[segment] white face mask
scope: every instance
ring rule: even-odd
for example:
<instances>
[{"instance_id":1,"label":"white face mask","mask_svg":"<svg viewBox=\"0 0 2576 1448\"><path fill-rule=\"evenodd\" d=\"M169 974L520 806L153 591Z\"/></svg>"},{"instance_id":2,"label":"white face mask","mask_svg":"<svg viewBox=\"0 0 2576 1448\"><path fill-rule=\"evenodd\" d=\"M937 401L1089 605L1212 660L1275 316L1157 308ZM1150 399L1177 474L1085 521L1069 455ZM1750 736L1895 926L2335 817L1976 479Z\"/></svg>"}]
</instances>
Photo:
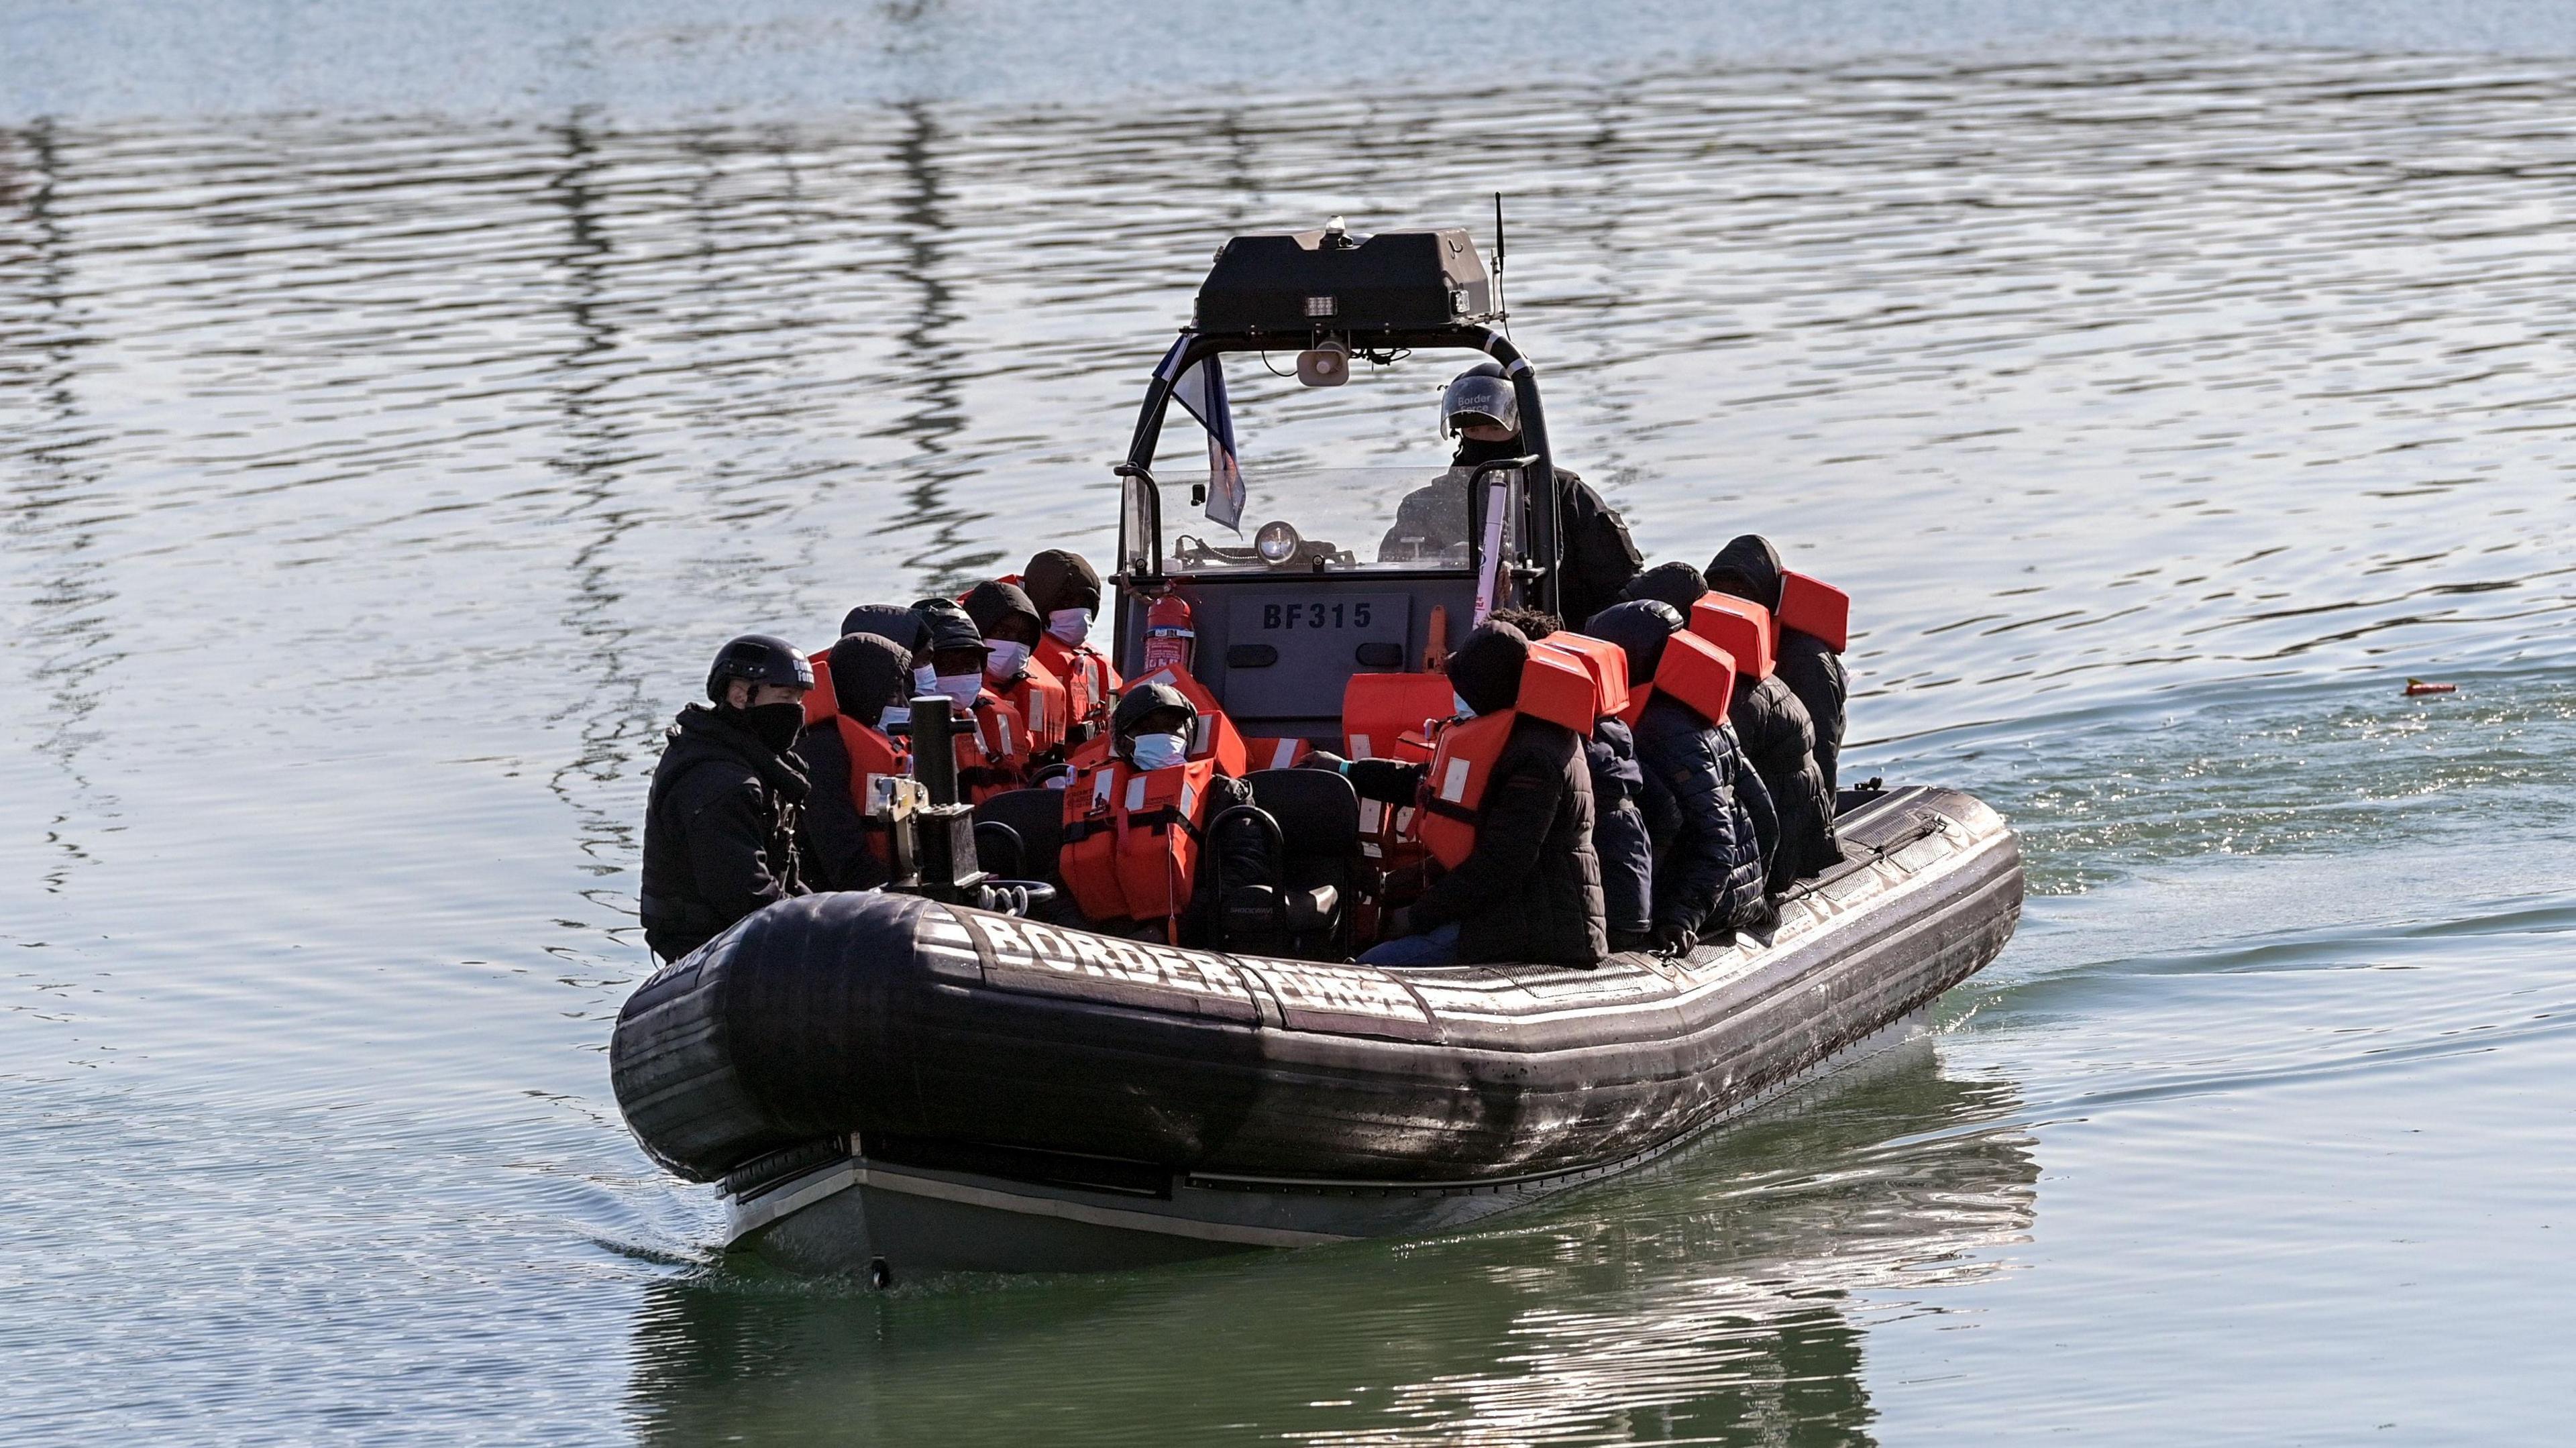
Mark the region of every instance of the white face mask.
<instances>
[{"instance_id":1,"label":"white face mask","mask_svg":"<svg viewBox=\"0 0 2576 1448\"><path fill-rule=\"evenodd\" d=\"M880 714L877 727L881 732L898 725L908 725L910 718L909 704L893 704L885 707Z\"/></svg>"},{"instance_id":2,"label":"white face mask","mask_svg":"<svg viewBox=\"0 0 2576 1448\"><path fill-rule=\"evenodd\" d=\"M936 676L932 686L933 692L948 695L956 711L970 710L980 695L982 687L981 676L974 674Z\"/></svg>"},{"instance_id":3,"label":"white face mask","mask_svg":"<svg viewBox=\"0 0 2576 1448\"><path fill-rule=\"evenodd\" d=\"M1086 640L1091 622L1091 613L1088 609L1074 608L1054 610L1048 615L1047 632L1067 646L1078 646Z\"/></svg>"},{"instance_id":4,"label":"white face mask","mask_svg":"<svg viewBox=\"0 0 2576 1448\"><path fill-rule=\"evenodd\" d=\"M1005 682L1017 677L1032 651L1027 644L1005 640L991 643L985 666L986 676L998 682Z\"/></svg>"},{"instance_id":5,"label":"white face mask","mask_svg":"<svg viewBox=\"0 0 2576 1448\"><path fill-rule=\"evenodd\" d=\"M1462 718L1470 718L1475 717L1476 711L1460 696L1453 692L1453 700L1456 716Z\"/></svg>"},{"instance_id":6,"label":"white face mask","mask_svg":"<svg viewBox=\"0 0 2576 1448\"><path fill-rule=\"evenodd\" d=\"M1188 753L1189 737L1186 733L1141 734L1134 738L1131 757L1136 769L1150 771L1185 762Z\"/></svg>"},{"instance_id":7,"label":"white face mask","mask_svg":"<svg viewBox=\"0 0 2576 1448\"><path fill-rule=\"evenodd\" d=\"M915 668L913 672L915 694L926 694L934 691L936 682L934 669L926 663Z\"/></svg>"}]
</instances>

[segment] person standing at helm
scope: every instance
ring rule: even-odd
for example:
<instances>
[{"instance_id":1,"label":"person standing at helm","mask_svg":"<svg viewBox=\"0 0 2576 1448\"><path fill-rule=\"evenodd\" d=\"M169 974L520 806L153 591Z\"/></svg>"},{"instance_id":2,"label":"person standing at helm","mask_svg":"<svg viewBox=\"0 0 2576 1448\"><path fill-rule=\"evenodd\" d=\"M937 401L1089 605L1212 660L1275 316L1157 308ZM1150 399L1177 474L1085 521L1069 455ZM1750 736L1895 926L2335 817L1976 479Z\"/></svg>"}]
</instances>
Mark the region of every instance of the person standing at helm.
<instances>
[{"instance_id":1,"label":"person standing at helm","mask_svg":"<svg viewBox=\"0 0 2576 1448\"><path fill-rule=\"evenodd\" d=\"M805 893L797 838L799 808L809 794L809 781L788 752L802 724L804 696L814 683L811 669L793 647L775 636L749 635L731 640L717 655L706 682L709 705L687 705L670 729L649 790L640 886L640 913L649 947L664 960L678 960L766 904Z\"/></svg>"},{"instance_id":2,"label":"person standing at helm","mask_svg":"<svg viewBox=\"0 0 2576 1448\"><path fill-rule=\"evenodd\" d=\"M1811 634L1785 625L1778 627L1774 670L1807 711L1814 735L1813 756L1820 772L1829 811L1838 788L1838 756L1845 729L1849 685L1847 672L1836 649ZM1777 548L1762 535L1742 535L1729 542L1712 560L1705 577L1712 589L1754 602L1778 615L1783 595L1783 568Z\"/></svg>"},{"instance_id":3,"label":"person standing at helm","mask_svg":"<svg viewBox=\"0 0 2576 1448\"><path fill-rule=\"evenodd\" d=\"M1024 752L1007 763L1023 780L1033 775L1039 765L1060 756L1069 712L1067 689L1055 673L1033 655L1043 636L1043 619L1023 589L1010 581L996 580L980 583L962 599L962 607L979 629L989 649L983 666L985 686L1015 710L1025 731Z\"/></svg>"},{"instance_id":4,"label":"person standing at helm","mask_svg":"<svg viewBox=\"0 0 2576 1448\"><path fill-rule=\"evenodd\" d=\"M1605 905L1599 864L1592 841L1594 803L1581 739L1567 726L1519 713L1486 774L1473 821L1473 842L1464 859L1440 877L1409 907L1392 912L1386 939L1360 957L1369 964L1413 966L1510 961L1540 961L1589 968L1608 955ZM1517 628L1490 620L1477 626L1449 659L1447 671L1459 701L1474 715L1515 709L1530 643ZM1375 759L1350 761L1343 769L1362 798L1427 809L1424 793L1429 766Z\"/></svg>"},{"instance_id":5,"label":"person standing at helm","mask_svg":"<svg viewBox=\"0 0 2576 1448\"><path fill-rule=\"evenodd\" d=\"M1524 450L1516 391L1501 364L1487 361L1454 378L1442 397L1442 434L1459 438L1451 473L1404 498L1396 521L1381 543L1379 562L1437 559L1447 549L1467 542L1471 515L1465 488L1470 470L1482 463L1521 455ZM1562 555L1557 612L1579 620L1608 605L1643 564L1622 517L1572 471L1555 468L1558 500L1557 534Z\"/></svg>"},{"instance_id":6,"label":"person standing at helm","mask_svg":"<svg viewBox=\"0 0 2576 1448\"><path fill-rule=\"evenodd\" d=\"M1726 717L1732 690L1718 652L1671 642L1686 633L1682 613L1659 599L1617 604L1588 621L1583 632L1620 646L1627 656L1633 691L1651 690L1632 720L1636 751L1644 776L1644 814L1655 850L1653 932L1658 945L1668 950L1759 923L1769 915L1766 894L1769 862L1777 847L1779 825L1768 791L1744 757ZM1674 649L1699 657L1667 657Z\"/></svg>"},{"instance_id":7,"label":"person standing at helm","mask_svg":"<svg viewBox=\"0 0 2576 1448\"><path fill-rule=\"evenodd\" d=\"M1109 657L1089 640L1092 624L1103 600L1100 576L1084 557L1066 550L1049 549L1030 558L1020 584L1035 609L1045 617L1044 635L1037 641L1036 656L1066 687L1068 715L1067 741L1076 745L1107 729L1111 701L1123 685Z\"/></svg>"},{"instance_id":8,"label":"person standing at helm","mask_svg":"<svg viewBox=\"0 0 2576 1448\"><path fill-rule=\"evenodd\" d=\"M908 773L904 749L884 730L907 719L912 667L908 650L887 637L854 631L841 638L828 653L828 671L835 712L804 729L795 746L794 756L806 771L812 791L802 812L802 844L809 885L821 890L864 890L882 886L890 875L882 827L874 823L874 778Z\"/></svg>"}]
</instances>

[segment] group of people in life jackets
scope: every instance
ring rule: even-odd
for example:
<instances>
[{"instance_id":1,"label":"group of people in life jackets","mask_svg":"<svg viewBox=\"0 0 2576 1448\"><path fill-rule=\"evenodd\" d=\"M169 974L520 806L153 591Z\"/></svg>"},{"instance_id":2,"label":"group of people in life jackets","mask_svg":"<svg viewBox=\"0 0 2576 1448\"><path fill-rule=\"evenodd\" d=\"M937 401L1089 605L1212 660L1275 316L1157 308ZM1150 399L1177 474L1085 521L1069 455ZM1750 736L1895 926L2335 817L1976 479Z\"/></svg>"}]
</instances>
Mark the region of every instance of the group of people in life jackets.
<instances>
[{"instance_id":1,"label":"group of people in life jackets","mask_svg":"<svg viewBox=\"0 0 2576 1448\"><path fill-rule=\"evenodd\" d=\"M1530 608L1502 608L1474 627L1437 671L1354 675L1345 696L1342 749L1244 736L1192 673L1187 627L1151 627L1141 676L1126 681L1089 637L1102 597L1099 576L1079 555L1053 549L961 596L853 608L836 643L809 655L775 636L745 636L725 645L708 678L709 704L688 706L671 728L648 805L641 915L655 953L676 960L762 905L796 894L883 886L889 864L879 782L910 773L909 700L933 692L953 701L960 786L976 802L1031 789L1053 791L1060 921L1185 944L1211 944L1228 922L1278 925L1320 908L1349 922L1324 934L1364 961L1391 966L1520 960L1591 966L1615 950L1687 951L1698 941L1768 924L1778 892L1834 863L1834 786L1844 714L1847 602L1832 588L1785 569L1768 541L1748 534L1727 545L1705 570L1674 562L1638 571L1578 631ZM1352 900L1281 899L1279 858L1298 817L1264 815L1255 777L1280 766L1339 775L1371 818Z\"/></svg>"},{"instance_id":2,"label":"group of people in life jackets","mask_svg":"<svg viewBox=\"0 0 2576 1448\"><path fill-rule=\"evenodd\" d=\"M1053 549L959 597L851 609L836 642L809 657L774 635L731 640L710 669L707 704L687 706L669 731L648 802L639 911L651 949L674 961L767 903L809 891L877 889L890 879L880 782L910 773L909 700L934 692L952 701L959 783L976 807L1057 828L1053 858L1021 866L1061 881L1060 921L1178 944L1244 945L1402 966L1525 960L1591 967L1616 950L1676 951L1775 919L1777 894L1835 864L1836 779L1847 697L1848 598L1786 567L1767 538L1737 536L1702 569L1680 561L1645 568L1622 519L1572 472L1557 472L1562 596L1579 627L1526 607L1498 608L1424 672L1354 674L1342 699L1340 751L1296 739L1247 739L1194 674L1187 606L1167 595L1151 604L1139 676L1126 681L1088 637L1103 598L1099 575L1080 555ZM1514 391L1488 363L1456 378L1443 397L1443 433L1458 437L1456 468L1520 454ZM1414 548L1445 536L1441 489L1405 498L1389 540ZM1321 861L1292 881L1284 859Z\"/></svg>"}]
</instances>

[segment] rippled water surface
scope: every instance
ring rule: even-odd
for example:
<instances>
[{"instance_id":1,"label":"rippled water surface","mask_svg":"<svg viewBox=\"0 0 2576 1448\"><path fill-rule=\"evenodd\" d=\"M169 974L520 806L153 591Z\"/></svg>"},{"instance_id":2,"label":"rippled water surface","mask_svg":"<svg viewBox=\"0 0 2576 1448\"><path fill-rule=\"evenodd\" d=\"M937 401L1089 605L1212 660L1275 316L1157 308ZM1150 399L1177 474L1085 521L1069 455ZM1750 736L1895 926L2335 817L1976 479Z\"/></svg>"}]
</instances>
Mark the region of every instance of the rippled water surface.
<instances>
[{"instance_id":1,"label":"rippled water surface","mask_svg":"<svg viewBox=\"0 0 2576 1448\"><path fill-rule=\"evenodd\" d=\"M1659 59L1611 40L1516 88L1428 76L1359 101L1253 75L1140 100L956 85L827 104L790 85L742 107L277 96L255 109L53 69L15 93L0 149L0 657L17 698L0 725L0 1339L15 1441L1493 1442L2558 1441L2576 1357L2576 983L2576 410L2566 234L2576 186L2576 64L2217 41L1920 46L1910 59ZM1511 192L1514 334L1543 366L1560 453L1622 507L1651 554L1696 559L1756 528L1859 597L1847 771L1974 788L2024 830L2034 898L2012 950L1942 1004L1936 1033L1663 1168L1491 1231L1119 1276L856 1291L719 1261L717 1202L654 1171L618 1122L602 1054L618 1003L647 966L633 917L640 807L659 732L724 636L753 627L817 639L849 604L953 585L1057 543L1104 554L1130 408L1219 237L1347 213L1361 227L1484 220L1494 188ZM1256 457L1429 460L1436 364L1313 395L1241 379ZM7 33L70 55L67 12L29 12ZM2401 699L2409 674L2458 682L2454 697ZM619 54L712 43L647 29Z\"/></svg>"}]
</instances>

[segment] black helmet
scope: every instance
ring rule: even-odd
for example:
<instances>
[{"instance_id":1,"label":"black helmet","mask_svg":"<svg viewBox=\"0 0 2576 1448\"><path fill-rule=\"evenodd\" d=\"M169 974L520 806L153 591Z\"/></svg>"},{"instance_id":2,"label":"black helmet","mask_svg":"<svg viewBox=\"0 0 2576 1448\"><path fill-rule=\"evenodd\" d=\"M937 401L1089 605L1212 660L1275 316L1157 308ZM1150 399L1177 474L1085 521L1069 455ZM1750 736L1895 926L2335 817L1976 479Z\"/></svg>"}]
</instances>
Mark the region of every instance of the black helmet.
<instances>
[{"instance_id":1,"label":"black helmet","mask_svg":"<svg viewBox=\"0 0 2576 1448\"><path fill-rule=\"evenodd\" d=\"M1176 710L1189 715L1194 729L1199 712L1186 695L1173 686L1152 681L1129 688L1121 697L1112 717L1112 736L1123 738L1134 734L1147 719L1160 712Z\"/></svg>"},{"instance_id":2,"label":"black helmet","mask_svg":"<svg viewBox=\"0 0 2576 1448\"><path fill-rule=\"evenodd\" d=\"M724 703L727 681L740 678L756 685L772 685L810 689L815 684L811 666L794 647L779 637L763 635L744 635L731 640L719 652L708 676L707 693L712 702Z\"/></svg>"},{"instance_id":3,"label":"black helmet","mask_svg":"<svg viewBox=\"0 0 2576 1448\"><path fill-rule=\"evenodd\" d=\"M1443 437L1453 434L1470 425L1498 425L1517 435L1520 431L1516 391L1501 364L1489 361L1479 364L1456 377L1445 391L1442 402Z\"/></svg>"}]
</instances>

